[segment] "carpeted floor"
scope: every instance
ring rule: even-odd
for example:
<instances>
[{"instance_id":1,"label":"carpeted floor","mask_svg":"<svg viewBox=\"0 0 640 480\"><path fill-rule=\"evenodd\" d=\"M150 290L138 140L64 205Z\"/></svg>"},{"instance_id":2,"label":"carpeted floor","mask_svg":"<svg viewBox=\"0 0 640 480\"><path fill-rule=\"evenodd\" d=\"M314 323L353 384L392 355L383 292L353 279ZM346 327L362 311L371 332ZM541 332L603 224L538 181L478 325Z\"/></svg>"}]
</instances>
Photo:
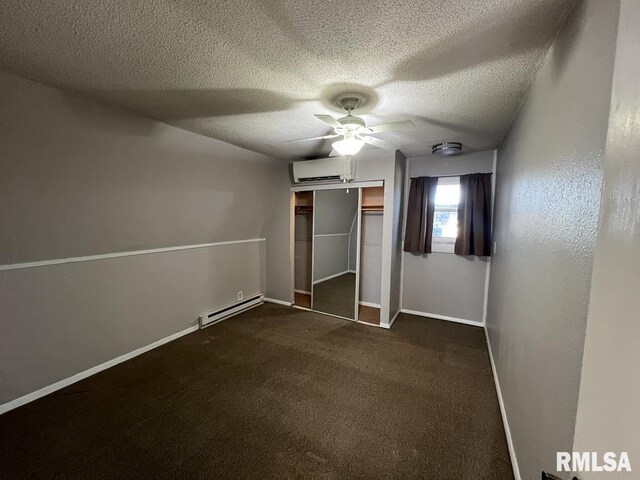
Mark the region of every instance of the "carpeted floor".
<instances>
[{"instance_id":1,"label":"carpeted floor","mask_svg":"<svg viewBox=\"0 0 640 480\"><path fill-rule=\"evenodd\" d=\"M312 300L313 310L352 319L355 317L355 297L356 277L355 273L347 273L313 285L313 296Z\"/></svg>"},{"instance_id":2,"label":"carpeted floor","mask_svg":"<svg viewBox=\"0 0 640 480\"><path fill-rule=\"evenodd\" d=\"M513 479L482 329L401 314L390 331L277 305L266 305L175 341L20 408L0 416L0 478L253 478L380 479L384 478L471 479Z\"/></svg>"}]
</instances>

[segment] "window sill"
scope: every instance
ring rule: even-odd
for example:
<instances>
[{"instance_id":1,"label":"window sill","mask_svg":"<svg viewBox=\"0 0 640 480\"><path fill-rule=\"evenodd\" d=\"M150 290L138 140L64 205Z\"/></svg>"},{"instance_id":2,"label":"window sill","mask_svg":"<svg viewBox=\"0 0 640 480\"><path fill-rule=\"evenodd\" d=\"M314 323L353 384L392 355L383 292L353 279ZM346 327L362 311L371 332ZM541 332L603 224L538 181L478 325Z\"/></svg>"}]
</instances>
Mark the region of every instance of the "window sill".
<instances>
[{"instance_id":1,"label":"window sill","mask_svg":"<svg viewBox=\"0 0 640 480\"><path fill-rule=\"evenodd\" d=\"M432 253L443 253L454 254L455 240L451 241L432 241Z\"/></svg>"}]
</instances>

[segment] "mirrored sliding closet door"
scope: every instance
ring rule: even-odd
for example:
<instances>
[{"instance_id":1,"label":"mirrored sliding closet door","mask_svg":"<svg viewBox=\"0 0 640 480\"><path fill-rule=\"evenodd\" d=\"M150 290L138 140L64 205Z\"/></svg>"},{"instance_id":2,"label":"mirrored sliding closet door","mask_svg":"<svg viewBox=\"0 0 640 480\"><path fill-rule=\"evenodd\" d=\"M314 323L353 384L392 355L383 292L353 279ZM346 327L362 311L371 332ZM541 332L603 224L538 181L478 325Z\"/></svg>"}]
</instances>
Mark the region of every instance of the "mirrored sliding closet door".
<instances>
[{"instance_id":1,"label":"mirrored sliding closet door","mask_svg":"<svg viewBox=\"0 0 640 480\"><path fill-rule=\"evenodd\" d=\"M313 257L312 280L312 309L319 312L331 314L350 319L355 319L355 312L357 283L358 221L359 188L350 189L320 190L314 191L313 212Z\"/></svg>"}]
</instances>

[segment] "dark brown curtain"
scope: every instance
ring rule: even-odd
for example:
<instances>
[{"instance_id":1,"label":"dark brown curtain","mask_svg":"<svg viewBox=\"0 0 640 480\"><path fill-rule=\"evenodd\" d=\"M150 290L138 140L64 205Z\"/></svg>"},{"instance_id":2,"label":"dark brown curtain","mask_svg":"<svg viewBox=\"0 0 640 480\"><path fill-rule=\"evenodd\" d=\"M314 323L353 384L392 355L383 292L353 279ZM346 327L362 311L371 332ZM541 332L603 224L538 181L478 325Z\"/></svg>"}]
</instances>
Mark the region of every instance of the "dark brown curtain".
<instances>
[{"instance_id":1,"label":"dark brown curtain","mask_svg":"<svg viewBox=\"0 0 640 480\"><path fill-rule=\"evenodd\" d=\"M462 175L460 179L460 201L458 207L458 233L454 249L455 254L460 255L491 256L491 219L490 215L491 201L491 173L477 173L476 174Z\"/></svg>"},{"instance_id":2,"label":"dark brown curtain","mask_svg":"<svg viewBox=\"0 0 640 480\"><path fill-rule=\"evenodd\" d=\"M411 179L407 215L407 220L404 244L404 251L418 254L431 253L432 237L435 203L435 198L438 181L438 177L419 177Z\"/></svg>"}]
</instances>

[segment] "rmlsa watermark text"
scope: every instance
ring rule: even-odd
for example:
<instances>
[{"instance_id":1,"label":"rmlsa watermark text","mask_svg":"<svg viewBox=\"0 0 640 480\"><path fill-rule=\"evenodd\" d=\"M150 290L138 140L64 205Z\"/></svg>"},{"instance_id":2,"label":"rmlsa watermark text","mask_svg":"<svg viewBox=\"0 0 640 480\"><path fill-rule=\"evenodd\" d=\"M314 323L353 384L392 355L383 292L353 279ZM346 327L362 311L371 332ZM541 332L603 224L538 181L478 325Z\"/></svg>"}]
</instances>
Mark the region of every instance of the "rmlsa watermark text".
<instances>
[{"instance_id":1,"label":"rmlsa watermark text","mask_svg":"<svg viewBox=\"0 0 640 480\"><path fill-rule=\"evenodd\" d=\"M597 452L557 452L556 465L556 470L560 472L631 472L631 466L629 457L627 452L621 452L618 454L614 452L606 452L601 455Z\"/></svg>"}]
</instances>

